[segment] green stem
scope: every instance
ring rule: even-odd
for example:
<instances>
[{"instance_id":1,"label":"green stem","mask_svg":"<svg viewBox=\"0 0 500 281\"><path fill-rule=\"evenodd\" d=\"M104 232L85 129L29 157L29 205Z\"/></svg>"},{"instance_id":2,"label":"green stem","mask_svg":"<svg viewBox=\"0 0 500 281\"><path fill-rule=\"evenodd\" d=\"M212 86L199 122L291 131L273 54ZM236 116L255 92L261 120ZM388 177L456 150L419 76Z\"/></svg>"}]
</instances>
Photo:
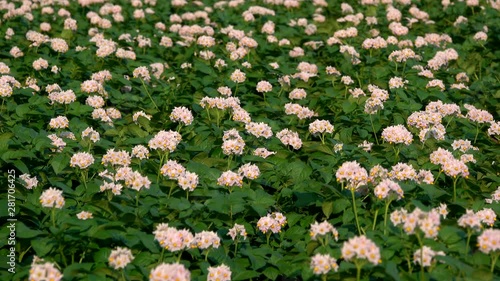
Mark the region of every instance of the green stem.
<instances>
[{"instance_id":1,"label":"green stem","mask_svg":"<svg viewBox=\"0 0 500 281\"><path fill-rule=\"evenodd\" d=\"M83 183L84 183L85 189L86 190L88 189L87 182L87 177L86 172L88 175L88 171L86 169L85 173L84 171L81 171L81 175Z\"/></svg>"},{"instance_id":2,"label":"green stem","mask_svg":"<svg viewBox=\"0 0 500 281\"><path fill-rule=\"evenodd\" d=\"M55 209L57 208L53 207L52 206L51 214L51 218L53 227L56 227L55 214Z\"/></svg>"},{"instance_id":3,"label":"green stem","mask_svg":"<svg viewBox=\"0 0 500 281\"><path fill-rule=\"evenodd\" d=\"M388 209L390 204L392 200L388 200L385 205L384 222L384 235L386 235L387 231L387 221Z\"/></svg>"},{"instance_id":4,"label":"green stem","mask_svg":"<svg viewBox=\"0 0 500 281\"><path fill-rule=\"evenodd\" d=\"M163 261L163 260L165 249L163 246L162 249L159 261L158 261L157 265L161 264Z\"/></svg>"},{"instance_id":5,"label":"green stem","mask_svg":"<svg viewBox=\"0 0 500 281\"><path fill-rule=\"evenodd\" d=\"M396 144L393 148L393 149L395 153L395 163L398 163L399 159L399 154L400 150L399 147L395 147L397 146Z\"/></svg>"},{"instance_id":6,"label":"green stem","mask_svg":"<svg viewBox=\"0 0 500 281\"><path fill-rule=\"evenodd\" d=\"M493 255L492 257L492 261L491 265L490 272L493 272L497 261L499 257L499 254L496 252L495 252L491 255Z\"/></svg>"},{"instance_id":7,"label":"green stem","mask_svg":"<svg viewBox=\"0 0 500 281\"><path fill-rule=\"evenodd\" d=\"M378 214L379 210L378 208L375 213L373 224L372 226L372 230L375 230L377 219Z\"/></svg>"},{"instance_id":8,"label":"green stem","mask_svg":"<svg viewBox=\"0 0 500 281\"><path fill-rule=\"evenodd\" d=\"M376 141L377 145L379 145L379 143L377 135L375 131L374 125L373 123L372 114L369 114L370 118L371 125Z\"/></svg>"},{"instance_id":9,"label":"green stem","mask_svg":"<svg viewBox=\"0 0 500 281\"><path fill-rule=\"evenodd\" d=\"M359 223L357 212L356 204L355 199L355 193L354 188L351 188L352 199L353 203L353 209L355 216L356 223L359 235L361 235L361 229Z\"/></svg>"},{"instance_id":10,"label":"green stem","mask_svg":"<svg viewBox=\"0 0 500 281\"><path fill-rule=\"evenodd\" d=\"M152 98L149 92L150 91L148 91L143 79L140 79L143 86L148 96L154 105L156 109L159 109L157 105L153 99Z\"/></svg>"},{"instance_id":11,"label":"green stem","mask_svg":"<svg viewBox=\"0 0 500 281\"><path fill-rule=\"evenodd\" d=\"M359 281L360 281L361 271L361 266L357 260L355 260L355 263L354 261L356 268L356 280Z\"/></svg>"},{"instance_id":12,"label":"green stem","mask_svg":"<svg viewBox=\"0 0 500 281\"><path fill-rule=\"evenodd\" d=\"M470 240L472 233L471 229L468 228L467 231L467 239L466 246L465 250L464 255L467 255L469 251L468 250L469 245L470 241Z\"/></svg>"},{"instance_id":13,"label":"green stem","mask_svg":"<svg viewBox=\"0 0 500 281\"><path fill-rule=\"evenodd\" d=\"M476 143L479 132L479 123L477 123L476 128L476 132L474 140L474 145Z\"/></svg>"},{"instance_id":14,"label":"green stem","mask_svg":"<svg viewBox=\"0 0 500 281\"><path fill-rule=\"evenodd\" d=\"M121 276L123 281L126 281L125 275L124 268L122 268L121 273L122 273Z\"/></svg>"},{"instance_id":15,"label":"green stem","mask_svg":"<svg viewBox=\"0 0 500 281\"><path fill-rule=\"evenodd\" d=\"M234 246L234 257L236 257L238 246L238 241L236 238Z\"/></svg>"},{"instance_id":16,"label":"green stem","mask_svg":"<svg viewBox=\"0 0 500 281\"><path fill-rule=\"evenodd\" d=\"M266 234L266 242L269 247L269 242L271 234L271 233L269 230Z\"/></svg>"},{"instance_id":17,"label":"green stem","mask_svg":"<svg viewBox=\"0 0 500 281\"><path fill-rule=\"evenodd\" d=\"M158 170L157 174L157 178L156 180L157 184L159 183L159 179L161 171L162 165L163 167L164 161L167 157L168 158L169 153L168 151L164 154L160 154L159 152L160 156L160 161Z\"/></svg>"},{"instance_id":18,"label":"green stem","mask_svg":"<svg viewBox=\"0 0 500 281\"><path fill-rule=\"evenodd\" d=\"M170 183L170 188L168 196L168 198L170 198L172 193L175 186L173 182Z\"/></svg>"},{"instance_id":19,"label":"green stem","mask_svg":"<svg viewBox=\"0 0 500 281\"><path fill-rule=\"evenodd\" d=\"M453 202L456 202L456 184L458 180L458 177L455 177L453 181Z\"/></svg>"}]
</instances>

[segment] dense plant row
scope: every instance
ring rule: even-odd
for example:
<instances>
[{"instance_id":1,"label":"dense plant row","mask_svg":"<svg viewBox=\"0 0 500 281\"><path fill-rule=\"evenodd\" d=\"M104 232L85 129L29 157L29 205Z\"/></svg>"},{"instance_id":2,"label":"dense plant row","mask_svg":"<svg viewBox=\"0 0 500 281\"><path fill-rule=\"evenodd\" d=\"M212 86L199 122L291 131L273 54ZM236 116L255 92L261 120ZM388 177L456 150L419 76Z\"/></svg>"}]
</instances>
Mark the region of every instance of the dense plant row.
<instances>
[{"instance_id":1,"label":"dense plant row","mask_svg":"<svg viewBox=\"0 0 500 281\"><path fill-rule=\"evenodd\" d=\"M14 274L8 262L1 262L1 280L348 280L452 280L494 280L499 273L500 233L496 220L500 197L500 135L498 74L500 33L498 1L450 1L368 0L339 2L319 0L211 1L157 0L105 1L28 1L1 1L0 80L1 111L0 150L3 182L16 188L16 265ZM1 194L2 217L8 217L8 193ZM2 238L2 260L10 253L8 240ZM2 237L9 237L8 223L1 230Z\"/></svg>"}]
</instances>

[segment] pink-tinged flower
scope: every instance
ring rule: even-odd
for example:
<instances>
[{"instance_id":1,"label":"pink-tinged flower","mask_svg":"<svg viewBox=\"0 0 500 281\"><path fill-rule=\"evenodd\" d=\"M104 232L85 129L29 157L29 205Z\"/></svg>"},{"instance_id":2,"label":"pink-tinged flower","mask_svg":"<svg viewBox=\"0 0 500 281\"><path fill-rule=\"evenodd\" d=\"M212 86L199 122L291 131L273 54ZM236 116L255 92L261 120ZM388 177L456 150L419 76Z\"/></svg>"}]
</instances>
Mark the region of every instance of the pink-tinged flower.
<instances>
[{"instance_id":1,"label":"pink-tinged flower","mask_svg":"<svg viewBox=\"0 0 500 281\"><path fill-rule=\"evenodd\" d=\"M419 171L416 178L417 183L421 183L432 184L434 183L434 177L430 170L420 170Z\"/></svg>"},{"instance_id":2,"label":"pink-tinged flower","mask_svg":"<svg viewBox=\"0 0 500 281\"><path fill-rule=\"evenodd\" d=\"M389 179L386 179L382 181L375 187L374 191L375 195L376 196L380 199L384 199L393 194L396 196L397 200L398 200L404 197L402 188L401 188L399 184Z\"/></svg>"},{"instance_id":3,"label":"pink-tinged flower","mask_svg":"<svg viewBox=\"0 0 500 281\"><path fill-rule=\"evenodd\" d=\"M133 73L133 77L141 79L145 81L150 81L151 77L149 71L146 66L142 66L134 69Z\"/></svg>"},{"instance_id":4,"label":"pink-tinged flower","mask_svg":"<svg viewBox=\"0 0 500 281\"><path fill-rule=\"evenodd\" d=\"M486 224L491 227L493 226L496 220L496 213L490 208L484 208L476 213L479 218L480 218L481 222Z\"/></svg>"},{"instance_id":5,"label":"pink-tinged flower","mask_svg":"<svg viewBox=\"0 0 500 281\"><path fill-rule=\"evenodd\" d=\"M322 133L320 134L327 133L333 133L334 129L334 126L327 120L315 120L315 121L309 124L309 131L311 134L315 134Z\"/></svg>"},{"instance_id":6,"label":"pink-tinged flower","mask_svg":"<svg viewBox=\"0 0 500 281\"><path fill-rule=\"evenodd\" d=\"M244 177L252 180L255 179L260 176L260 171L257 165L249 163L248 163L246 164L245 164L238 169L238 173Z\"/></svg>"},{"instance_id":7,"label":"pink-tinged flower","mask_svg":"<svg viewBox=\"0 0 500 281\"><path fill-rule=\"evenodd\" d=\"M472 145L470 140L464 140L460 139L458 140L454 140L452 144L453 151L454 150L459 150L464 153L468 150L478 150L480 149Z\"/></svg>"},{"instance_id":8,"label":"pink-tinged flower","mask_svg":"<svg viewBox=\"0 0 500 281\"><path fill-rule=\"evenodd\" d=\"M471 105L466 104L464 106L468 111L465 117L474 122L481 123L479 124L485 123L489 123L494 122L493 115L488 112L487 111L478 109Z\"/></svg>"},{"instance_id":9,"label":"pink-tinged flower","mask_svg":"<svg viewBox=\"0 0 500 281\"><path fill-rule=\"evenodd\" d=\"M63 191L51 187L43 192L40 197L39 200L43 207L47 207L51 208L53 207L61 209L64 205L65 204L65 200L63 196L62 195Z\"/></svg>"},{"instance_id":10,"label":"pink-tinged flower","mask_svg":"<svg viewBox=\"0 0 500 281\"><path fill-rule=\"evenodd\" d=\"M276 136L284 145L288 145L292 146L296 150L301 148L302 146L302 142L297 132L294 132L288 129L283 129L283 130L277 133Z\"/></svg>"},{"instance_id":11,"label":"pink-tinged flower","mask_svg":"<svg viewBox=\"0 0 500 281\"><path fill-rule=\"evenodd\" d=\"M18 177L22 180L22 181L24 185L27 189L31 189L36 188L36 187L38 184L38 180L35 175L32 178L30 174L23 174Z\"/></svg>"},{"instance_id":12,"label":"pink-tinged flower","mask_svg":"<svg viewBox=\"0 0 500 281\"><path fill-rule=\"evenodd\" d=\"M483 41L483 42L487 40L488 38L487 34L485 32L481 31L477 32L473 37L473 39L476 41Z\"/></svg>"},{"instance_id":13,"label":"pink-tinged flower","mask_svg":"<svg viewBox=\"0 0 500 281\"><path fill-rule=\"evenodd\" d=\"M286 218L282 213L276 212L274 212L264 217L261 217L257 223L257 228L264 233L268 233L266 232L270 231L273 233L278 233L280 232L282 227L287 223Z\"/></svg>"},{"instance_id":14,"label":"pink-tinged flower","mask_svg":"<svg viewBox=\"0 0 500 281\"><path fill-rule=\"evenodd\" d=\"M400 181L405 180L415 180L417 176L416 170L415 170L411 164L402 163L398 163L392 167L388 174L387 174L390 179L396 179Z\"/></svg>"},{"instance_id":15,"label":"pink-tinged flower","mask_svg":"<svg viewBox=\"0 0 500 281\"><path fill-rule=\"evenodd\" d=\"M35 256L29 272L30 272L29 279L31 281L46 281L44 280L60 281L63 276L53 263L48 262L44 262L43 259L39 259L39 258Z\"/></svg>"},{"instance_id":16,"label":"pink-tinged flower","mask_svg":"<svg viewBox=\"0 0 500 281\"><path fill-rule=\"evenodd\" d=\"M267 81L259 81L257 84L256 88L257 92L264 93L272 91L272 85Z\"/></svg>"},{"instance_id":17,"label":"pink-tinged flower","mask_svg":"<svg viewBox=\"0 0 500 281\"><path fill-rule=\"evenodd\" d=\"M193 248L206 249L210 247L217 248L220 246L220 239L216 233L211 231L203 231L199 233L196 233L191 244L191 248Z\"/></svg>"},{"instance_id":18,"label":"pink-tinged flower","mask_svg":"<svg viewBox=\"0 0 500 281\"><path fill-rule=\"evenodd\" d=\"M63 140L63 139L59 137L55 134L51 134L47 136L52 142L50 143L57 148L51 150L54 151L61 152L64 148L66 145L66 144Z\"/></svg>"},{"instance_id":19,"label":"pink-tinged flower","mask_svg":"<svg viewBox=\"0 0 500 281\"><path fill-rule=\"evenodd\" d=\"M355 161L347 161L342 164L340 168L336 172L336 177L337 181L343 183L347 183L346 188L355 190L359 187L367 184L368 176L367 170L360 166L360 164Z\"/></svg>"},{"instance_id":20,"label":"pink-tinged flower","mask_svg":"<svg viewBox=\"0 0 500 281\"><path fill-rule=\"evenodd\" d=\"M190 125L193 121L193 117L192 113L188 108L184 107L175 107L170 115L170 117L171 121L176 122L181 122L185 125Z\"/></svg>"},{"instance_id":21,"label":"pink-tinged flower","mask_svg":"<svg viewBox=\"0 0 500 281\"><path fill-rule=\"evenodd\" d=\"M243 181L243 176L237 173L231 171L227 171L223 173L222 173L220 177L218 178L217 183L219 185L229 187L233 187L235 186L242 187Z\"/></svg>"},{"instance_id":22,"label":"pink-tinged flower","mask_svg":"<svg viewBox=\"0 0 500 281\"><path fill-rule=\"evenodd\" d=\"M469 228L477 230L481 229L481 220L479 216L472 210L467 209L465 214L460 217L457 222L459 226L465 228Z\"/></svg>"},{"instance_id":23,"label":"pink-tinged flower","mask_svg":"<svg viewBox=\"0 0 500 281\"><path fill-rule=\"evenodd\" d=\"M51 48L55 51L60 53L64 53L68 51L69 47L65 40L64 40L60 38L52 38L54 39L50 39L51 44Z\"/></svg>"},{"instance_id":24,"label":"pink-tinged flower","mask_svg":"<svg viewBox=\"0 0 500 281\"><path fill-rule=\"evenodd\" d=\"M441 222L441 216L445 217L447 213L446 205L442 205L441 207L435 208L428 212L425 212L417 208L412 212L410 213L403 209L397 210L390 214L391 220L395 226L402 224L403 230L408 234L414 234L416 230L420 229L424 234L426 238L433 238L437 237Z\"/></svg>"},{"instance_id":25,"label":"pink-tinged flower","mask_svg":"<svg viewBox=\"0 0 500 281\"><path fill-rule=\"evenodd\" d=\"M408 80L403 80L403 78L399 77L394 77L389 80L389 88L392 89L399 88L403 88L408 82Z\"/></svg>"},{"instance_id":26,"label":"pink-tinged flower","mask_svg":"<svg viewBox=\"0 0 500 281\"><path fill-rule=\"evenodd\" d=\"M325 70L326 74L331 75L338 76L342 75L341 74L336 68L331 66L327 66Z\"/></svg>"},{"instance_id":27,"label":"pink-tinged flower","mask_svg":"<svg viewBox=\"0 0 500 281\"><path fill-rule=\"evenodd\" d=\"M246 75L241 70L237 69L231 74L230 78L233 82L238 83L243 83L246 79Z\"/></svg>"},{"instance_id":28,"label":"pink-tinged flower","mask_svg":"<svg viewBox=\"0 0 500 281\"><path fill-rule=\"evenodd\" d=\"M79 213L78 212L77 217L78 219L83 220L91 219L93 218L93 214L91 212L83 211Z\"/></svg>"},{"instance_id":29,"label":"pink-tinged flower","mask_svg":"<svg viewBox=\"0 0 500 281\"><path fill-rule=\"evenodd\" d=\"M119 247L116 248L116 249L112 251L108 259L109 265L115 269L117 270L118 269L125 268L134 258L130 249Z\"/></svg>"},{"instance_id":30,"label":"pink-tinged flower","mask_svg":"<svg viewBox=\"0 0 500 281\"><path fill-rule=\"evenodd\" d=\"M89 153L83 152L82 152L74 154L71 158L70 163L71 168L72 167L78 167L81 169L85 169L87 168L94 163L94 157Z\"/></svg>"},{"instance_id":31,"label":"pink-tinged flower","mask_svg":"<svg viewBox=\"0 0 500 281\"><path fill-rule=\"evenodd\" d=\"M488 254L493 251L497 251L500 250L500 230L498 229L485 229L482 234L477 238L479 250L486 254Z\"/></svg>"},{"instance_id":32,"label":"pink-tinged flower","mask_svg":"<svg viewBox=\"0 0 500 281\"><path fill-rule=\"evenodd\" d=\"M186 171L177 178L177 181L180 187L184 190L194 191L194 190L197 186L199 182L198 174Z\"/></svg>"},{"instance_id":33,"label":"pink-tinged flower","mask_svg":"<svg viewBox=\"0 0 500 281\"><path fill-rule=\"evenodd\" d=\"M181 175L185 173L186 169L175 160L169 160L161 167L160 172L161 172L163 176L168 176L169 178L170 179L177 180Z\"/></svg>"},{"instance_id":34,"label":"pink-tinged flower","mask_svg":"<svg viewBox=\"0 0 500 281\"><path fill-rule=\"evenodd\" d=\"M336 259L327 254L321 254L319 253L314 256L311 259L310 267L313 271L313 273L317 275L326 274L332 270L336 272L337 272L339 267Z\"/></svg>"},{"instance_id":35,"label":"pink-tinged flower","mask_svg":"<svg viewBox=\"0 0 500 281\"><path fill-rule=\"evenodd\" d=\"M247 132L255 136L256 137L263 137L267 139L269 139L273 134L271 127L267 124L262 122L250 122L245 125L245 130L246 128Z\"/></svg>"},{"instance_id":36,"label":"pink-tinged flower","mask_svg":"<svg viewBox=\"0 0 500 281\"><path fill-rule=\"evenodd\" d=\"M43 69L47 69L49 65L48 64L47 60L46 60L42 58L38 58L40 59L35 60L32 65L34 69L38 71Z\"/></svg>"},{"instance_id":37,"label":"pink-tinged flower","mask_svg":"<svg viewBox=\"0 0 500 281\"><path fill-rule=\"evenodd\" d=\"M276 152L270 151L265 148L258 148L253 151L253 155L261 157L265 159L271 155L272 155L276 154Z\"/></svg>"},{"instance_id":38,"label":"pink-tinged flower","mask_svg":"<svg viewBox=\"0 0 500 281\"><path fill-rule=\"evenodd\" d=\"M495 202L495 203L500 202L500 186L498 186L496 190L492 193L491 198L485 199L486 203L491 204Z\"/></svg>"},{"instance_id":39,"label":"pink-tinged flower","mask_svg":"<svg viewBox=\"0 0 500 281\"><path fill-rule=\"evenodd\" d=\"M222 86L217 89L217 90L221 95L226 96L230 96L232 95L232 91L229 87L225 86Z\"/></svg>"},{"instance_id":40,"label":"pink-tinged flower","mask_svg":"<svg viewBox=\"0 0 500 281\"><path fill-rule=\"evenodd\" d=\"M197 38L197 44L204 47L211 47L215 45L216 44L215 40L216 39L211 36L203 35Z\"/></svg>"},{"instance_id":41,"label":"pink-tinged flower","mask_svg":"<svg viewBox=\"0 0 500 281\"><path fill-rule=\"evenodd\" d=\"M210 267L208 268L208 272L207 281L230 281L232 272L231 273L230 267L224 264L219 265L221 266L215 267Z\"/></svg>"},{"instance_id":42,"label":"pink-tinged flower","mask_svg":"<svg viewBox=\"0 0 500 281\"><path fill-rule=\"evenodd\" d=\"M416 251L415 250L413 257L413 261L415 264L419 264L423 267L429 267L433 263L433 259L436 255L445 256L445 253L442 251L433 251L430 247L426 246L424 246Z\"/></svg>"},{"instance_id":43,"label":"pink-tinged flower","mask_svg":"<svg viewBox=\"0 0 500 281\"><path fill-rule=\"evenodd\" d=\"M246 241L247 235L247 233L245 228L244 225L241 225L236 223L233 227L234 228L229 229L228 235L231 236L232 240L234 240L238 237L236 236L242 236Z\"/></svg>"},{"instance_id":44,"label":"pink-tinged flower","mask_svg":"<svg viewBox=\"0 0 500 281\"><path fill-rule=\"evenodd\" d=\"M156 150L159 149L159 150L173 152L182 139L181 135L177 132L171 131L165 131L163 130L159 132L148 142L148 146L152 149Z\"/></svg>"},{"instance_id":45,"label":"pink-tinged flower","mask_svg":"<svg viewBox=\"0 0 500 281\"><path fill-rule=\"evenodd\" d=\"M88 138L94 143L95 143L100 140L100 134L91 127L87 127L84 131L82 131L81 135L82 139L87 138Z\"/></svg>"},{"instance_id":46,"label":"pink-tinged flower","mask_svg":"<svg viewBox=\"0 0 500 281\"><path fill-rule=\"evenodd\" d=\"M184 265L177 263L169 264L163 263L152 269L149 275L149 281L187 281L191 280L191 274L188 269L185 268ZM178 2L184 0L173 0Z\"/></svg>"},{"instance_id":47,"label":"pink-tinged flower","mask_svg":"<svg viewBox=\"0 0 500 281\"><path fill-rule=\"evenodd\" d=\"M393 126L390 126L384 129L382 133L382 137L384 141L386 141L390 143L403 143L407 145L411 144L413 140L413 135L402 125L397 125Z\"/></svg>"},{"instance_id":48,"label":"pink-tinged flower","mask_svg":"<svg viewBox=\"0 0 500 281\"><path fill-rule=\"evenodd\" d=\"M500 136L500 121L494 122L495 121L491 122L490 123L490 128L488 128L488 132L487 130L488 135L493 136Z\"/></svg>"},{"instance_id":49,"label":"pink-tinged flower","mask_svg":"<svg viewBox=\"0 0 500 281\"><path fill-rule=\"evenodd\" d=\"M69 128L69 121L67 117L63 116L59 116L55 118L52 118L49 123L49 127L55 129Z\"/></svg>"},{"instance_id":50,"label":"pink-tinged flower","mask_svg":"<svg viewBox=\"0 0 500 281\"><path fill-rule=\"evenodd\" d=\"M131 158L130 153L124 150L116 151L113 149L108 149L108 150L104 156L103 154L102 160L102 164L105 166L110 165L129 166L131 162Z\"/></svg>"},{"instance_id":51,"label":"pink-tinged flower","mask_svg":"<svg viewBox=\"0 0 500 281\"><path fill-rule=\"evenodd\" d=\"M153 233L155 236L155 240L157 240L162 248L164 248L172 252L178 251L190 248L192 241L193 243L194 236L189 231L185 229L181 230L177 230L177 229L173 227L169 227L167 223L162 223L157 226L155 231Z\"/></svg>"},{"instance_id":52,"label":"pink-tinged flower","mask_svg":"<svg viewBox=\"0 0 500 281\"><path fill-rule=\"evenodd\" d=\"M465 178L469 177L469 171L467 166L463 161L453 158L454 159L450 159L447 161L442 165L442 169L446 175L453 177L461 176Z\"/></svg>"},{"instance_id":53,"label":"pink-tinged flower","mask_svg":"<svg viewBox=\"0 0 500 281\"><path fill-rule=\"evenodd\" d=\"M380 249L374 242L362 235L363 236L356 236L350 239L344 243L341 250L342 254L342 259L343 257L346 261L350 261L353 259L365 259L375 265L381 263Z\"/></svg>"},{"instance_id":54,"label":"pink-tinged flower","mask_svg":"<svg viewBox=\"0 0 500 281\"><path fill-rule=\"evenodd\" d=\"M222 149L224 154L227 155L240 155L242 154L245 147L245 143L243 139L241 137L236 129L232 129L224 132Z\"/></svg>"},{"instance_id":55,"label":"pink-tinged flower","mask_svg":"<svg viewBox=\"0 0 500 281\"><path fill-rule=\"evenodd\" d=\"M142 117L148 120L151 120L152 116L147 114L146 113L142 111L139 111L133 114L133 120L137 125L138 123L138 121L140 117Z\"/></svg>"},{"instance_id":56,"label":"pink-tinged flower","mask_svg":"<svg viewBox=\"0 0 500 281\"><path fill-rule=\"evenodd\" d=\"M295 115L300 119L312 118L313 117L318 115L318 114L308 108L309 107L298 105L300 104L292 103L288 103L284 105L285 109L285 113L288 115Z\"/></svg>"},{"instance_id":57,"label":"pink-tinged flower","mask_svg":"<svg viewBox=\"0 0 500 281\"><path fill-rule=\"evenodd\" d=\"M300 100L306 98L307 94L305 90L301 88L295 88L297 89L293 89L289 94L289 98L291 99L295 99Z\"/></svg>"},{"instance_id":58,"label":"pink-tinged flower","mask_svg":"<svg viewBox=\"0 0 500 281\"><path fill-rule=\"evenodd\" d=\"M141 145L137 145L133 147L131 156L140 159L147 159L149 156L149 151L146 146Z\"/></svg>"},{"instance_id":59,"label":"pink-tinged flower","mask_svg":"<svg viewBox=\"0 0 500 281\"><path fill-rule=\"evenodd\" d=\"M338 241L338 234L339 236L337 229L331 224L327 221L323 221L322 223L318 223L316 220L310 227L310 235L312 240L316 240L320 237L317 236L324 236L328 234L329 233L331 233L336 241Z\"/></svg>"}]
</instances>

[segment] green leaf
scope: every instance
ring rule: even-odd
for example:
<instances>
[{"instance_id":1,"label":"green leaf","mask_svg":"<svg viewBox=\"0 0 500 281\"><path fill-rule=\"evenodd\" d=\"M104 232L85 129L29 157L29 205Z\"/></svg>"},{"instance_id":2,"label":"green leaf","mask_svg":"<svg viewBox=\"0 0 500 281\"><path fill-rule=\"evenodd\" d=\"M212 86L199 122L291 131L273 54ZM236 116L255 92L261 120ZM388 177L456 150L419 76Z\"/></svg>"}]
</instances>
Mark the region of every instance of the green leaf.
<instances>
[{"instance_id":1,"label":"green leaf","mask_svg":"<svg viewBox=\"0 0 500 281\"><path fill-rule=\"evenodd\" d=\"M263 273L267 278L271 280L275 280L279 275L280 273L276 268L272 267L267 267L263 272Z\"/></svg>"},{"instance_id":2,"label":"green leaf","mask_svg":"<svg viewBox=\"0 0 500 281\"><path fill-rule=\"evenodd\" d=\"M345 114L346 113L351 113L353 111L357 108L357 104L353 102L346 101L342 103L342 108Z\"/></svg>"},{"instance_id":3,"label":"green leaf","mask_svg":"<svg viewBox=\"0 0 500 281\"><path fill-rule=\"evenodd\" d=\"M63 274L64 278L68 278L68 280L70 280L74 278L80 277L80 278L87 275L91 272L92 267L95 263L74 263L64 268Z\"/></svg>"},{"instance_id":4,"label":"green leaf","mask_svg":"<svg viewBox=\"0 0 500 281\"><path fill-rule=\"evenodd\" d=\"M52 158L49 162L49 163L52 167L56 175L61 173L65 168L69 166L70 158L70 157L65 154L58 154Z\"/></svg>"},{"instance_id":5,"label":"green leaf","mask_svg":"<svg viewBox=\"0 0 500 281\"><path fill-rule=\"evenodd\" d=\"M400 281L401 280L400 276L396 263L392 261L388 261L386 267L386 273L390 276L396 281Z\"/></svg>"},{"instance_id":6,"label":"green leaf","mask_svg":"<svg viewBox=\"0 0 500 281\"><path fill-rule=\"evenodd\" d=\"M333 203L333 206L332 213L335 214L342 212L351 205L351 201L344 198L340 198L342 199L335 200Z\"/></svg>"},{"instance_id":7,"label":"green leaf","mask_svg":"<svg viewBox=\"0 0 500 281\"><path fill-rule=\"evenodd\" d=\"M41 235L45 235L45 233L43 231L31 229L26 226L23 222L17 222L16 225L16 229L17 237L20 238L32 238L37 237Z\"/></svg>"},{"instance_id":8,"label":"green leaf","mask_svg":"<svg viewBox=\"0 0 500 281\"><path fill-rule=\"evenodd\" d=\"M23 104L16 106L16 110L15 108L16 113L19 117L23 118L24 116L25 115L31 111L29 102L25 104Z\"/></svg>"},{"instance_id":9,"label":"green leaf","mask_svg":"<svg viewBox=\"0 0 500 281\"><path fill-rule=\"evenodd\" d=\"M232 280L250 280L250 279L258 277L260 275L258 272L254 271L246 270L247 271L242 271L236 272L232 278Z\"/></svg>"},{"instance_id":10,"label":"green leaf","mask_svg":"<svg viewBox=\"0 0 500 281\"><path fill-rule=\"evenodd\" d=\"M181 211L189 209L191 207L191 203L185 198L170 198L167 202L169 208L171 208L175 210Z\"/></svg>"},{"instance_id":11,"label":"green leaf","mask_svg":"<svg viewBox=\"0 0 500 281\"><path fill-rule=\"evenodd\" d=\"M58 243L52 238L46 238L36 239L32 239L31 241L31 245L35 252L38 257L44 258L48 254L55 248Z\"/></svg>"},{"instance_id":12,"label":"green leaf","mask_svg":"<svg viewBox=\"0 0 500 281\"><path fill-rule=\"evenodd\" d=\"M329 218L333 211L333 206L334 202L332 201L326 201L322 203L322 209L323 213L327 219L328 218Z\"/></svg>"}]
</instances>

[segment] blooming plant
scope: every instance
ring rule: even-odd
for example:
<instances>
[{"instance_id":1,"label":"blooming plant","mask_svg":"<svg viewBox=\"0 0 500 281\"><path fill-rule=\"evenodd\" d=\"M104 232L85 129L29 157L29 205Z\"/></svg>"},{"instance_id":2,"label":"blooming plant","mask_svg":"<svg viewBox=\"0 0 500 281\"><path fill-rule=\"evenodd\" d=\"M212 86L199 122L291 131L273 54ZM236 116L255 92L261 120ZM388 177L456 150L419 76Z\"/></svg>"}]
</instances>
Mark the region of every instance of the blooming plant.
<instances>
[{"instance_id":1,"label":"blooming plant","mask_svg":"<svg viewBox=\"0 0 500 281\"><path fill-rule=\"evenodd\" d=\"M211 1L159 0L104 1L100 0L57 1L5 0L0 3L0 157L0 177L7 191L1 193L4 240L0 239L0 255L9 261L0 263L0 280L355 280L495 280L500 273L498 232L500 208L500 130L498 77L500 1L320 0Z\"/></svg>"}]
</instances>

